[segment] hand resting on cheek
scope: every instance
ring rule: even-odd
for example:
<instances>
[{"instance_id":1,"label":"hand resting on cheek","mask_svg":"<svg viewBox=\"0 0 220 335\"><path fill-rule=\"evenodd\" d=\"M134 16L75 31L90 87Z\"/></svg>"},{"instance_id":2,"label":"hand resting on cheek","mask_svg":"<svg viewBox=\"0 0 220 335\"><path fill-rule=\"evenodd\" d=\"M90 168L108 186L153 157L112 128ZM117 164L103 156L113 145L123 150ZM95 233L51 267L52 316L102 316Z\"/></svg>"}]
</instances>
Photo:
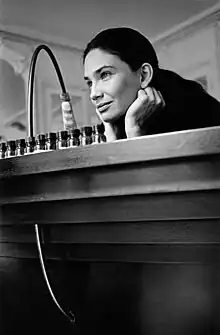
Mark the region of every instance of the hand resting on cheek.
<instances>
[{"instance_id":1,"label":"hand resting on cheek","mask_svg":"<svg viewBox=\"0 0 220 335\"><path fill-rule=\"evenodd\" d=\"M125 118L125 129L127 138L137 137L136 136L144 135L142 125L146 124L146 121L153 113L162 109L165 107L165 102L160 92L153 87L148 87L139 90L137 95L137 99L131 104L127 111Z\"/></svg>"}]
</instances>

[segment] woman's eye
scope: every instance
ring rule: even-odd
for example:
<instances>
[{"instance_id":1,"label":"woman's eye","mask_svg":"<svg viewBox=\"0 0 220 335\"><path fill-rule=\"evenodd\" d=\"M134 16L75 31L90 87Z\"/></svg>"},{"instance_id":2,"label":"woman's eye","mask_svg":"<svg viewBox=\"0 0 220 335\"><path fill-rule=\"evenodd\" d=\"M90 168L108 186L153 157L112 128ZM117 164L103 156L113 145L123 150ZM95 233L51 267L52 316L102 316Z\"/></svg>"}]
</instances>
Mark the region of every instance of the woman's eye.
<instances>
[{"instance_id":1,"label":"woman's eye","mask_svg":"<svg viewBox=\"0 0 220 335\"><path fill-rule=\"evenodd\" d=\"M92 86L92 82L91 81L87 81L87 86L90 88Z\"/></svg>"},{"instance_id":2,"label":"woman's eye","mask_svg":"<svg viewBox=\"0 0 220 335\"><path fill-rule=\"evenodd\" d=\"M111 72L107 71L103 72L102 72L100 76L102 80L107 79L111 76Z\"/></svg>"}]
</instances>

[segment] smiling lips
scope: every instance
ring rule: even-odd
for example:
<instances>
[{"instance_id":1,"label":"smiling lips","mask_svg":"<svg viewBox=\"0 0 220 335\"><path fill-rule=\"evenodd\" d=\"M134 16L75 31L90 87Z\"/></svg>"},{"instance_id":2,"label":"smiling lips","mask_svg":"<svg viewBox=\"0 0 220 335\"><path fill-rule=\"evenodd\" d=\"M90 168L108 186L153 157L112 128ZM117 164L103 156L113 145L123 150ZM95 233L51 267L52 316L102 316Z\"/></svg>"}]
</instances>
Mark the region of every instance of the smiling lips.
<instances>
[{"instance_id":1,"label":"smiling lips","mask_svg":"<svg viewBox=\"0 0 220 335\"><path fill-rule=\"evenodd\" d=\"M104 103L102 103L99 104L95 107L97 108L99 112L103 112L107 110L110 106L112 103L112 101Z\"/></svg>"}]
</instances>

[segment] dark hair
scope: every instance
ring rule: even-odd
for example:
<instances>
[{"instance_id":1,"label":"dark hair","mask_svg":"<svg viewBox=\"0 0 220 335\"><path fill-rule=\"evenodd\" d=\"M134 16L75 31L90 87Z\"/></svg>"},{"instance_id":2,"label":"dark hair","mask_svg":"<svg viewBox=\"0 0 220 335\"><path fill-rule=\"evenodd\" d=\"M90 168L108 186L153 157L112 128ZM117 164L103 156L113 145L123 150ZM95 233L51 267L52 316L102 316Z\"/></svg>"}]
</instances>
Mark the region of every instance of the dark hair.
<instances>
[{"instance_id":1,"label":"dark hair","mask_svg":"<svg viewBox=\"0 0 220 335\"><path fill-rule=\"evenodd\" d=\"M125 27L119 27L117 28L110 28L102 31L97 34L87 45L84 51L83 56L83 64L85 61L85 59L89 52L94 49L101 49L109 53L116 55L123 61L127 63L130 67L132 71L136 71L140 68L142 64L146 62L151 64L154 69L158 68L158 59L155 51L152 45L148 39L138 31L131 28Z\"/></svg>"}]
</instances>

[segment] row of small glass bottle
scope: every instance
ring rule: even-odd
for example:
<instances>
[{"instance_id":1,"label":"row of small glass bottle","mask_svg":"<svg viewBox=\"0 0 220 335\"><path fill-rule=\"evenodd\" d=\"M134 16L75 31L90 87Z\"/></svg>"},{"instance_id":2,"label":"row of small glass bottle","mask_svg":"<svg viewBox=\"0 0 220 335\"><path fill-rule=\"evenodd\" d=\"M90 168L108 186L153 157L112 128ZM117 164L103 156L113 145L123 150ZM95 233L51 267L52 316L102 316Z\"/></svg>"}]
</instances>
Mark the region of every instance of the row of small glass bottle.
<instances>
[{"instance_id":1,"label":"row of small glass bottle","mask_svg":"<svg viewBox=\"0 0 220 335\"><path fill-rule=\"evenodd\" d=\"M49 132L45 134L38 134L34 137L29 137L16 140L12 140L5 142L0 142L0 159L5 158L24 155L34 153L66 148L75 147L82 145L83 146L93 144L97 144L106 142L106 138L104 134L104 124L99 124L93 127L89 126L80 127L80 129L66 130L58 131L57 133L53 132Z\"/></svg>"}]
</instances>

